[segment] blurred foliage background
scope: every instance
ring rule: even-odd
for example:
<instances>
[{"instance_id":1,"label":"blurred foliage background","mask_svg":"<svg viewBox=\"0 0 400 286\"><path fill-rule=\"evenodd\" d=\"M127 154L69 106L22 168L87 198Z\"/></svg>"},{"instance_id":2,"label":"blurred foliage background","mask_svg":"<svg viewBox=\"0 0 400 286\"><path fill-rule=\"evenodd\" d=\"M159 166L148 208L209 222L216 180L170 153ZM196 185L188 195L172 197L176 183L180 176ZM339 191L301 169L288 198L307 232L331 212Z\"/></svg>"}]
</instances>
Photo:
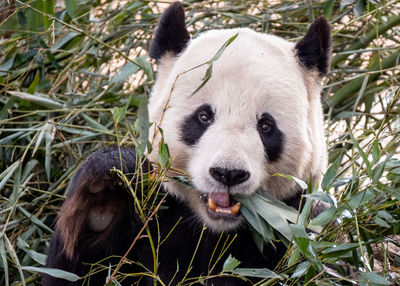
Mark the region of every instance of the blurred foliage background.
<instances>
[{"instance_id":1,"label":"blurred foliage background","mask_svg":"<svg viewBox=\"0 0 400 286\"><path fill-rule=\"evenodd\" d=\"M54 220L62 202L68 181L83 160L100 147L117 144L117 136L121 145L137 146L138 128L136 112L141 100L147 98L155 77L155 62L148 59L147 52L153 31L161 12L168 5L168 1L124 1L36 0L32 1L2 0L0 7L0 285L40 285L40 275L26 266L43 266L47 246L54 229ZM258 31L278 35L293 41L300 40L315 17L325 15L331 24L333 33L333 54L331 72L324 82L322 98L325 113L330 165L322 186L327 195L322 199L331 204L331 208L311 224L320 225L336 220L323 228L324 236L304 237L305 244L289 248L287 259L275 270L282 278L264 279L266 284L302 285L349 284L372 285L400 285L400 241L399 237L400 205L399 115L400 1L367 0L289 1L192 1L183 1L189 30L194 37L204 30L221 28L248 27ZM115 106L124 111L115 129ZM352 269L350 276L346 269L347 265ZM306 249L314 250L314 257Z\"/></svg>"}]
</instances>

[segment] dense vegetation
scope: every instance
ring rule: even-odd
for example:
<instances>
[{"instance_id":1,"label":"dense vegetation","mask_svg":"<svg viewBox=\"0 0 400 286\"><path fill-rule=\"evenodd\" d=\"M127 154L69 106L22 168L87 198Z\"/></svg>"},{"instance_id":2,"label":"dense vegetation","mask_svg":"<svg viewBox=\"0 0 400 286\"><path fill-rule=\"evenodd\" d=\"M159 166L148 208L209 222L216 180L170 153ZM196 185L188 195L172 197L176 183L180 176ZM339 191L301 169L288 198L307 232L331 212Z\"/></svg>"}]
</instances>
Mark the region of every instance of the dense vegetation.
<instances>
[{"instance_id":1,"label":"dense vegetation","mask_svg":"<svg viewBox=\"0 0 400 286\"><path fill-rule=\"evenodd\" d=\"M0 270L0 285L40 285L40 267L45 263L45 252L54 227L54 219L63 201L67 183L81 162L93 151L103 146L119 144L143 149L147 123L143 104L148 96L155 78L154 63L146 57L150 39L160 13L166 6L166 1L144 1L9 0L0 2ZM355 284L366 285L399 285L400 253L400 143L399 136L400 90L399 86L400 34L400 1L369 0L287 1L184 1L189 29L194 37L204 30L217 28L246 27L278 35L294 41L299 40L315 17L324 14L332 24L334 49L331 72L324 82L322 97L325 113L330 166L322 184L323 194L308 194L311 198L324 200L332 206L327 211L309 223L306 207L297 224L291 228L294 238L282 263L272 272L265 270L242 270L234 258L228 260L223 274L257 275L266 279L260 284L301 285ZM168 153L165 147L159 161L159 181L168 165ZM304 228L308 223L322 230L320 234L307 234ZM143 220L151 214L153 208L144 208Z\"/></svg>"}]
</instances>

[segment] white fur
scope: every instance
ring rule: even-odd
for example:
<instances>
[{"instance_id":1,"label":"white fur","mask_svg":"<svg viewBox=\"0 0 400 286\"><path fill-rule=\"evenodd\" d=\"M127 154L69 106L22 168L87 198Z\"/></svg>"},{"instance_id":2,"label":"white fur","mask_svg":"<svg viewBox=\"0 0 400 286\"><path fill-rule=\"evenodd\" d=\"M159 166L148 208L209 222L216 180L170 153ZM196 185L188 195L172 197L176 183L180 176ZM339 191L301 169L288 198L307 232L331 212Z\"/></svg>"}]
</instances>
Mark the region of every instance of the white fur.
<instances>
[{"instance_id":1,"label":"white fur","mask_svg":"<svg viewBox=\"0 0 400 286\"><path fill-rule=\"evenodd\" d=\"M287 174L306 180L312 175L315 183L319 182L326 163L326 152L322 113L319 97L320 90L318 77L302 69L295 56L294 44L274 36L257 33L249 29L211 30L191 41L185 51L178 58L168 54L160 60L158 78L151 96L149 106L150 120L163 128L166 142L169 147L174 167L188 171L197 190L188 189L177 183L170 182L166 183L171 193L187 201L196 215L213 230L227 230L237 227L241 222L227 222L211 218L207 212L206 205L200 198L200 193L227 191L222 185L213 180L209 173L210 167L221 167L246 170L251 173L249 180L230 189L231 193L252 194L259 188L280 199L289 198L296 190L294 183L287 179L272 175L276 173ZM284 134L284 148L279 160L273 163L267 161L264 148L256 127L257 121L264 112L270 113L275 119L279 128ZM206 131L195 146L188 146L181 139L181 125L184 119L205 103L210 104L215 112L215 121ZM225 50L221 57L214 63L212 78L197 94L190 96L202 82L207 66L203 66L188 72L184 72L211 59L226 41L238 32L238 37ZM150 155L150 159L156 161L160 133L158 132L153 145L154 150Z\"/></svg>"}]
</instances>

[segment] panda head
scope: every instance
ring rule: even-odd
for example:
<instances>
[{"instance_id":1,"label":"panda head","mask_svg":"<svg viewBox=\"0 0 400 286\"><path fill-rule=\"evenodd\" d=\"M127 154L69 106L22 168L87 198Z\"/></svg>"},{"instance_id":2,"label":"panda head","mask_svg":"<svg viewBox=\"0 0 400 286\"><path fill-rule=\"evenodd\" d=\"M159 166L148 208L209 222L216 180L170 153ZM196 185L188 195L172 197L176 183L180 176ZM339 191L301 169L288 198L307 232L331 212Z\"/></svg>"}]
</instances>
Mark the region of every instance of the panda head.
<instances>
[{"instance_id":1,"label":"panda head","mask_svg":"<svg viewBox=\"0 0 400 286\"><path fill-rule=\"evenodd\" d=\"M258 33L246 28L208 31L191 40L185 24L184 13L181 4L175 2L164 13L159 22L150 49L150 56L158 62L158 76L149 103L150 121L163 129L164 139L169 148L173 167L185 170L191 177L194 188L189 188L171 180L165 183L170 192L188 203L196 217L214 231L233 230L244 220L238 212L240 206L231 197L236 194L249 195L260 189L280 199L287 199L295 195L298 190L293 182L280 176L273 176L277 173L290 175L306 180L311 176L317 184L326 165L326 151L320 95L320 78L328 72L331 46L330 28L325 18L317 18L303 39L294 44L275 36ZM221 56L213 65L211 78L199 91L193 94L203 81L208 65L198 66L210 60L227 40L237 34L236 38L224 51ZM160 133L153 129L156 134L150 159L156 161Z\"/></svg>"}]
</instances>

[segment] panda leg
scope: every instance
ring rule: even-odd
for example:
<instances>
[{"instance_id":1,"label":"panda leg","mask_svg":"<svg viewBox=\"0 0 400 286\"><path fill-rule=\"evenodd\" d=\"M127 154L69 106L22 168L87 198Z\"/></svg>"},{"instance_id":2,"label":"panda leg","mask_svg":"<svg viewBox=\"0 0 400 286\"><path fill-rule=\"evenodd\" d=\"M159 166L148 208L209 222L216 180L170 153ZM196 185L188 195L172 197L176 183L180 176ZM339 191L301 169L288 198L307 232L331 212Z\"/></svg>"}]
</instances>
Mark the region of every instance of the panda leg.
<instances>
[{"instance_id":1,"label":"panda leg","mask_svg":"<svg viewBox=\"0 0 400 286\"><path fill-rule=\"evenodd\" d=\"M117 179L110 174L111 168L121 169L121 162L118 148L112 147L97 151L86 160L74 176L69 186L66 199L61 208L57 221L55 234L50 244L46 266L47 267L60 269L74 273L79 276L85 276L90 270L90 264L98 262L110 256L115 256L101 263L106 266L117 263L129 247L135 237L140 224L130 211L130 194L120 185L115 183ZM134 150L126 148L121 148L122 168L127 177L133 177L139 168L136 161L136 154ZM78 283L70 282L45 275L42 280L43 286L56 285L78 285ZM90 275L88 279L91 285L104 285L107 274L107 269L95 275ZM147 172L149 163L145 162L140 167L143 172Z\"/></svg>"}]
</instances>

